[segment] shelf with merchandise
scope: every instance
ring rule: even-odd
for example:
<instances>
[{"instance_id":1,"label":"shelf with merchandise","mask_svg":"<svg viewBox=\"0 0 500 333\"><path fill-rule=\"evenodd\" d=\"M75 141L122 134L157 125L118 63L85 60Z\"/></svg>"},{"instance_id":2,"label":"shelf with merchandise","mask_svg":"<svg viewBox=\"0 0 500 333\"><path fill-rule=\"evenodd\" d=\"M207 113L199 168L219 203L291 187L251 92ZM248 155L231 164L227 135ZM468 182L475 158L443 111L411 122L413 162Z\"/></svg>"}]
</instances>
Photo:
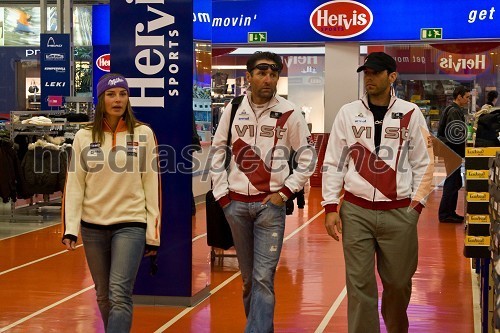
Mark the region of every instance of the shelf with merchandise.
<instances>
[{"instance_id":1,"label":"shelf with merchandise","mask_svg":"<svg viewBox=\"0 0 500 333\"><path fill-rule=\"evenodd\" d=\"M69 108L47 111L33 110L11 111L8 127L11 141L15 140L17 136L25 136L28 144L38 148L37 143L47 140L49 145L41 147L44 149L50 145L58 147L57 151L66 162L61 162L62 169L57 170L66 170L68 154L70 154L69 148L76 132L81 128L92 123L88 121L68 121L68 119L80 120L85 115L89 116L84 118L88 120L93 110L93 106L90 106L88 100L76 101L70 102L74 105L79 104L76 108L79 112ZM60 209L60 197L61 189L55 189L50 186L48 188L44 188L39 192L31 192L31 190L23 195L32 196L24 200L18 197L17 204L15 200L10 200L10 214L0 215L3 218L12 222L21 221L33 221L42 222L47 219L47 213L53 212L50 208ZM35 202L35 198L43 194L43 202ZM74 116L76 113L78 117L68 118L69 115ZM48 193L56 194L52 199ZM26 202L26 205L19 205L20 202ZM50 156L44 153L40 156ZM34 123L28 123L31 119Z\"/></svg>"},{"instance_id":2,"label":"shelf with merchandise","mask_svg":"<svg viewBox=\"0 0 500 333\"><path fill-rule=\"evenodd\" d=\"M410 101L416 104L420 109L425 118L429 131L434 134L437 134L438 127L440 115L440 110L435 107L435 106L431 104L431 100L427 99L421 99L421 95L413 95Z\"/></svg>"}]
</instances>

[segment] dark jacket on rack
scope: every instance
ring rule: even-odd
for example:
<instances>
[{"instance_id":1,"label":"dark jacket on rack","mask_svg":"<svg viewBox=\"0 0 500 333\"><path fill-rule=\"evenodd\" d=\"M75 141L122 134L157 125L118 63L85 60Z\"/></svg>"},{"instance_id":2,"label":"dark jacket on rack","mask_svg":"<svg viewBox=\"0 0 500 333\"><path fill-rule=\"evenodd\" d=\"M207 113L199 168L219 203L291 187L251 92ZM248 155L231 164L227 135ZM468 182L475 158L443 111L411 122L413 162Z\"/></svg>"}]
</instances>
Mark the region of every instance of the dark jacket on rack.
<instances>
[{"instance_id":1,"label":"dark jacket on rack","mask_svg":"<svg viewBox=\"0 0 500 333\"><path fill-rule=\"evenodd\" d=\"M17 197L24 197L24 188L22 180L19 160L11 142L6 140L0 140L0 197L5 204L11 200L16 201Z\"/></svg>"},{"instance_id":2,"label":"dark jacket on rack","mask_svg":"<svg viewBox=\"0 0 500 333\"><path fill-rule=\"evenodd\" d=\"M24 178L28 191L32 194L51 194L58 191L63 191L66 178L68 158L67 152L62 147L58 147L54 145L31 145L22 162L21 166ZM41 141L40 139L37 144Z\"/></svg>"},{"instance_id":3,"label":"dark jacket on rack","mask_svg":"<svg viewBox=\"0 0 500 333\"><path fill-rule=\"evenodd\" d=\"M481 115L478 120L476 135L475 144L476 147L496 147L500 146L500 140L499 142L498 137L500 130L500 108L496 108L488 113Z\"/></svg>"}]
</instances>

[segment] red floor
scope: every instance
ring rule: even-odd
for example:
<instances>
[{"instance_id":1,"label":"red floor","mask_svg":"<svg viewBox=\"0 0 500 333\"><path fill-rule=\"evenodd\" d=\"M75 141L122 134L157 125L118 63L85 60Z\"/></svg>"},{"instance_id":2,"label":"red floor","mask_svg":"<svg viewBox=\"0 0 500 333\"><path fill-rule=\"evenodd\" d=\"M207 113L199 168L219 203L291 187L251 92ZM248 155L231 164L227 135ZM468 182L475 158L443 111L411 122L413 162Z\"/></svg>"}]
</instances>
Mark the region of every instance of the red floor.
<instances>
[{"instance_id":1,"label":"red floor","mask_svg":"<svg viewBox=\"0 0 500 333\"><path fill-rule=\"evenodd\" d=\"M55 226L0 241L0 332L104 332L98 313L92 281L86 265L82 246L73 253L64 252L61 243L60 227ZM287 217L285 244L276 276L277 303L275 317L275 332L347 332L344 266L341 244L328 237L324 229L319 188L313 188L306 207ZM437 212L441 191L432 194L419 222L419 267L414 278L413 293L409 309L410 332L474 332L470 261L462 256L464 234L463 225L437 223ZM135 306L132 332L211 332L218 333L243 332L245 320L241 298L241 278L238 274L237 261L233 258L224 258L223 262L216 261L211 274L211 296L192 308L161 306ZM193 222L194 237L205 233L204 207L202 203ZM192 243L201 242L205 243L205 237ZM209 253L201 253L206 259Z\"/></svg>"}]
</instances>

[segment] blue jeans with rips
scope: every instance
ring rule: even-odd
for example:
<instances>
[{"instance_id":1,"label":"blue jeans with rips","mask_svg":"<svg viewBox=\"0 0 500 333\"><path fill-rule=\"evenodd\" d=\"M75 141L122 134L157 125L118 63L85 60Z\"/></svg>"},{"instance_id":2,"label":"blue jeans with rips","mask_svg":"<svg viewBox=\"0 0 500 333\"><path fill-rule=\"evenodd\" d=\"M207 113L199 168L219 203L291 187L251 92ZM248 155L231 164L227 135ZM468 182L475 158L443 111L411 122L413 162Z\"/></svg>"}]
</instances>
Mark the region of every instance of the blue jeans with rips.
<instances>
[{"instance_id":1,"label":"blue jeans with rips","mask_svg":"<svg viewBox=\"0 0 500 333\"><path fill-rule=\"evenodd\" d=\"M274 278L282 247L285 224L285 205L277 206L268 201L264 206L259 202L248 202L233 201L223 210L231 228L233 238L243 281L243 301L247 320L245 333L268 333L274 331L274 313L275 303Z\"/></svg>"},{"instance_id":2,"label":"blue jeans with rips","mask_svg":"<svg viewBox=\"0 0 500 333\"><path fill-rule=\"evenodd\" d=\"M134 284L140 263L144 254L145 242L145 229L138 227L125 227L113 230L94 229L82 226L81 233L88 265L95 285L97 301L106 332L111 333L120 333L129 332L131 327L133 307L132 296Z\"/></svg>"}]
</instances>

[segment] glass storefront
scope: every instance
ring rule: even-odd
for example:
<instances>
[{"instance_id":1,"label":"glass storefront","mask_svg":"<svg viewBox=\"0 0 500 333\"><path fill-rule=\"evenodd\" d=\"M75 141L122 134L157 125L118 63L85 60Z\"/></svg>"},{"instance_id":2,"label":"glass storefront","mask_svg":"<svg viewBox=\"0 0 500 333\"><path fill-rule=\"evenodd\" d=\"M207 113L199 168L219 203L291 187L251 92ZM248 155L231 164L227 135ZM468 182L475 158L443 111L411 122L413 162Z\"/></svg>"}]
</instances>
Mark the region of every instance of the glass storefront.
<instances>
[{"instance_id":1,"label":"glass storefront","mask_svg":"<svg viewBox=\"0 0 500 333\"><path fill-rule=\"evenodd\" d=\"M500 89L500 42L477 43L431 44L399 44L362 46L361 60L367 53L374 51L383 51L394 57L398 66L398 79L394 85L395 92L398 97L416 103L425 115L430 130L435 134L441 112L453 101L452 93L456 86L463 85L471 90L472 96L468 111L469 115L479 110L486 102L487 92ZM307 112L308 119L313 125L313 132L316 124L321 124L324 116L323 98L324 94L324 54L308 54L303 47L296 47L293 54L280 51L281 47L275 47L274 51L281 55L285 66L280 79L277 93L288 98ZM233 51L236 49L214 49L212 72L212 93L215 98L213 105L214 112L232 97L241 94L246 87L245 76L245 62L251 52L243 55Z\"/></svg>"},{"instance_id":2,"label":"glass storefront","mask_svg":"<svg viewBox=\"0 0 500 333\"><path fill-rule=\"evenodd\" d=\"M397 63L399 76L394 88L398 97L416 103L425 115L428 125L432 132L436 134L439 118L441 113L447 105L451 104L453 91L458 85L463 85L471 91L472 98L467 113L472 114L480 109L486 102L486 96L489 91L498 89L500 85L499 67L500 61L500 43L461 43L455 44L390 45L374 47L368 47L368 53L372 48L380 49L394 57Z\"/></svg>"},{"instance_id":3,"label":"glass storefront","mask_svg":"<svg viewBox=\"0 0 500 333\"><path fill-rule=\"evenodd\" d=\"M269 50L281 56L283 63L283 67L277 87L277 94L295 103L303 112L307 122L311 124L311 128L318 133L323 126L324 104L324 72L325 64L324 47L307 47L285 48L281 47L269 48L262 47L257 50ZM248 87L246 79L246 62L248 58L255 50L254 48L241 48L239 49L214 49L214 56L212 62L212 103L214 128L216 127L220 114L221 109L234 97L243 94Z\"/></svg>"}]
</instances>

